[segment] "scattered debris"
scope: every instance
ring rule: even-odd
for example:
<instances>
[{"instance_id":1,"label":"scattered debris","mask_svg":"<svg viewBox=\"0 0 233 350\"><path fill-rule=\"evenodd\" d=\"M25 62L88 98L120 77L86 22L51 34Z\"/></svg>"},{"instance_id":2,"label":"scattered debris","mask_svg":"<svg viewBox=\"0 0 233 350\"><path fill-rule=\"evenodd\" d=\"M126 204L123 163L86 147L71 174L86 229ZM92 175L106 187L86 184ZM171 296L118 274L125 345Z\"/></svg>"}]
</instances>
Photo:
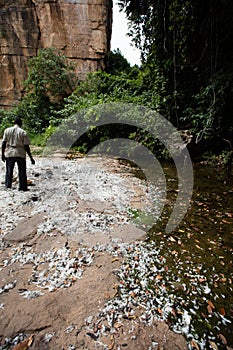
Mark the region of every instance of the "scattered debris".
<instances>
[{"instance_id":1,"label":"scattered debris","mask_svg":"<svg viewBox=\"0 0 233 350\"><path fill-rule=\"evenodd\" d=\"M140 323L150 326L157 320L167 321L174 331L185 335L189 348L201 350L208 348L221 349L228 345L228 336L221 330L232 327L232 303L227 307L228 294L232 293L232 271L226 274L227 262L223 251L218 256L220 268L218 272L214 265L207 269L202 260L207 248L199 236L204 234L195 223L187 229L183 227L178 229L173 235L168 237L159 231L153 241L143 241L125 242L113 234L117 227L126 227L131 222L138 224L145 229L151 225L151 212L153 218L161 212L154 204L163 200L163 192L159 185L147 192L145 184L134 177L120 176L105 171L104 167L98 166L98 161L93 161L81 164L74 161L59 161L59 166L55 163L39 163L40 176L34 175L32 192L20 193L15 190L5 192L1 190L1 239L14 230L22 219L43 213L46 217L37 228L33 241L14 245L1 241L0 248L9 252L1 262L0 271L11 271L16 264L31 268L28 277L28 286L17 290L20 296L27 299L43 298L46 293L54 292L60 289L69 288L79 281L88 267L93 266L97 255L105 252L112 255L111 263L123 261L120 267L113 270L118 279L118 284L113 286L116 295L108 300L98 315L92 315L86 319L86 335L100 346L100 338L108 335L108 340L104 346L108 349L114 349L116 342L115 334L123 332L125 319L133 324ZM70 247L68 243L61 247L48 246L43 252L35 251L33 243L39 237L55 237L60 235L73 238L86 233L88 239L98 234L108 238L103 245L101 241L88 248L80 240L78 248ZM17 346L14 350L28 349L33 339L23 333L12 339L6 339L0 350L7 349ZM0 294L4 295L17 287L18 281L9 278L0 288ZM219 236L219 240L208 238L208 250L214 254L216 249L223 246L223 238ZM200 199L195 202L201 217L208 209L204 200ZM232 214L227 212L227 220L219 213L221 224L229 225ZM63 332L63 336L74 334L75 325L71 324ZM50 342L56 333L52 332L44 335L44 342ZM192 242L191 249L183 246L183 237ZM193 253L194 249L199 257L198 263L193 263ZM218 292L219 285L226 285L226 293ZM139 189L136 200L133 185ZM0 310L4 311L7 305L0 303ZM76 349L71 341L67 349ZM159 347L155 340L150 349ZM122 348L128 345L124 342Z\"/></svg>"}]
</instances>

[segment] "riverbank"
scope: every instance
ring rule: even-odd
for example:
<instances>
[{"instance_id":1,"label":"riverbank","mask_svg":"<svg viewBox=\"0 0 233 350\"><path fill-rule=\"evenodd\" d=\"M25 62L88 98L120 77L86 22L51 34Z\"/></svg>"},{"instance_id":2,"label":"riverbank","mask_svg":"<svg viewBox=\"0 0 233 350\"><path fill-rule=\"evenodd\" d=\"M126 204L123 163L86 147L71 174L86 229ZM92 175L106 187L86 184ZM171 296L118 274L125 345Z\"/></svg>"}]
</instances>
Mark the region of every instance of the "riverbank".
<instances>
[{"instance_id":1,"label":"riverbank","mask_svg":"<svg viewBox=\"0 0 233 350\"><path fill-rule=\"evenodd\" d=\"M149 322L144 321L144 307L122 304L122 312L119 311L120 304L114 306L114 300L117 300L122 284L119 274L126 255L138 248L145 238L145 230L137 227L131 219L130 212L146 210L151 205L146 186L141 180L132 175L130 167L115 159L92 157L84 162L82 158L66 160L58 153L54 159L36 158L36 166L28 165L28 174L29 192L17 192L17 172L14 176L13 189L8 191L4 190L4 163L1 164L1 266L0 277L1 349L14 349L17 343L23 342L31 349L129 349L175 349L185 350L188 344L182 335L172 332L166 323L155 318ZM125 291L126 299L129 292ZM159 201L159 190L157 196Z\"/></svg>"},{"instance_id":2,"label":"riverbank","mask_svg":"<svg viewBox=\"0 0 233 350\"><path fill-rule=\"evenodd\" d=\"M11 191L5 191L1 182L1 289L1 349L13 349L12 341L19 342L24 339L34 339L31 349L155 349L231 349L232 339L232 219L232 201L233 191L231 179L207 165L194 165L194 188L190 209L178 228L169 236L164 229L177 194L177 180L175 168L168 164L162 164L167 180L167 194L165 207L156 225L145 234L147 228L136 225L137 214L146 211L150 212L163 197L160 186L151 196L139 171L128 163L115 159L92 156L87 160L76 154L64 159L62 154L57 153L54 159L36 158L36 166L28 165L29 192L23 193L17 191L17 176ZM4 179L4 163L0 167L2 183Z\"/></svg>"}]
</instances>

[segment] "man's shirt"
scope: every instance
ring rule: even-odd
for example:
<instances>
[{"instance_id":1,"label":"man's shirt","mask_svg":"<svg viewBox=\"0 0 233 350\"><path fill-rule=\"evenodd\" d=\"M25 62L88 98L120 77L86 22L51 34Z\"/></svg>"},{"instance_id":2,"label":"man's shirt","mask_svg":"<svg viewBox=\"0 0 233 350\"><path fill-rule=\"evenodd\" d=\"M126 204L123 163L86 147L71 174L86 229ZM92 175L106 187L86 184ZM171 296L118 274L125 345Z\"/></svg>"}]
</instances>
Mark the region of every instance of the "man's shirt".
<instances>
[{"instance_id":1,"label":"man's shirt","mask_svg":"<svg viewBox=\"0 0 233 350\"><path fill-rule=\"evenodd\" d=\"M17 125L13 125L15 126L5 129L3 137L3 141L6 141L6 146L5 157L19 157L26 158L26 151L24 147L24 145L29 145L30 141L28 136L26 132Z\"/></svg>"}]
</instances>

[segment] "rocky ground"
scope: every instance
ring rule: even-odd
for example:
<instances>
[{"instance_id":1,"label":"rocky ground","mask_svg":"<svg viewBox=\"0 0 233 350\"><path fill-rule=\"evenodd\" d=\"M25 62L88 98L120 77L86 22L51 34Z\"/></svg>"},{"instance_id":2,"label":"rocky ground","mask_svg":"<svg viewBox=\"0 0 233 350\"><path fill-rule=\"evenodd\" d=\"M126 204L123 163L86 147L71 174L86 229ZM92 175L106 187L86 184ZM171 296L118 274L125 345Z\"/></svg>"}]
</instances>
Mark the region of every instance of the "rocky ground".
<instances>
[{"instance_id":1,"label":"rocky ground","mask_svg":"<svg viewBox=\"0 0 233 350\"><path fill-rule=\"evenodd\" d=\"M132 306L128 309L118 304L114 312L114 302L117 298L122 282L119 277L125 253L138 250L145 237L145 227L138 228L130 217L130 213L144 210L152 205L146 186L137 178L132 175L129 168L118 160L93 156L87 159L77 158L68 160L57 154L53 159L37 157L35 166L28 164L28 181L30 191L24 193L17 191L17 172L13 185L13 189L8 191L4 190L4 163L0 167L1 185L0 189L1 215L0 308L1 327L0 332L0 349L34 349L38 350L51 349L56 350L71 349L187 349L187 343L182 335L172 332L166 323L153 318L146 322L144 315L145 305L134 307L133 303L134 295L130 295ZM155 198L158 202L161 196L159 187Z\"/></svg>"}]
</instances>

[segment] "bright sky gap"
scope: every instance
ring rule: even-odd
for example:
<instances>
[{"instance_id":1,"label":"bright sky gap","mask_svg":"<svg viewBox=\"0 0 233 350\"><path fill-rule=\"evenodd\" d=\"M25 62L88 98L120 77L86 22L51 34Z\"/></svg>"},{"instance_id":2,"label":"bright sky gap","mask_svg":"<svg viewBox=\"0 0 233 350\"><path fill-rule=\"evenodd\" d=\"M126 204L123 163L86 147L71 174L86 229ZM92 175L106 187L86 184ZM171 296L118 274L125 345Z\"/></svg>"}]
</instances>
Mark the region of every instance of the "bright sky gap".
<instances>
[{"instance_id":1,"label":"bright sky gap","mask_svg":"<svg viewBox=\"0 0 233 350\"><path fill-rule=\"evenodd\" d=\"M118 49L120 50L122 54L128 61L132 66L136 64L139 65L141 64L140 55L140 51L132 44L131 40L127 35L128 31L128 27L127 20L125 13L119 11L119 7L117 4L117 0L113 1L113 21L112 32L111 47L111 51Z\"/></svg>"}]
</instances>

